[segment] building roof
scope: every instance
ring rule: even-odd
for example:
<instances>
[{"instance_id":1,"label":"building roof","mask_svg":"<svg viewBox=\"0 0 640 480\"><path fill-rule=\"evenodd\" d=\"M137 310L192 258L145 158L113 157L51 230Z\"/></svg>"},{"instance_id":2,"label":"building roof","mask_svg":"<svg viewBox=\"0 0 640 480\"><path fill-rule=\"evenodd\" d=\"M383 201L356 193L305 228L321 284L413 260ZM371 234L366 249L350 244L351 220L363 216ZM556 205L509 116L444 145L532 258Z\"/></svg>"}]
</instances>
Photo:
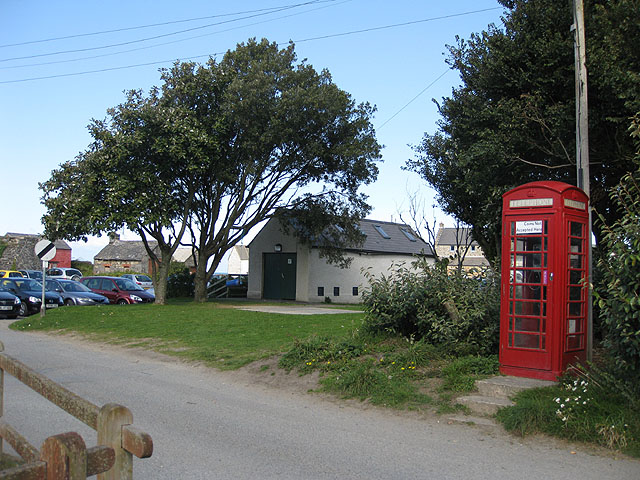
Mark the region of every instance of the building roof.
<instances>
[{"instance_id":1,"label":"building roof","mask_svg":"<svg viewBox=\"0 0 640 480\"><path fill-rule=\"evenodd\" d=\"M345 248L346 251L367 253L384 254L421 255L433 256L433 252L430 246L419 237L408 225L389 222L366 219L359 222L359 227L361 231L365 236L363 244L359 246L354 246ZM275 218L270 221L280 221ZM260 235L260 232L254 239ZM249 246L250 249L252 241Z\"/></svg>"},{"instance_id":2,"label":"building roof","mask_svg":"<svg viewBox=\"0 0 640 480\"><path fill-rule=\"evenodd\" d=\"M94 256L94 260L106 261L141 261L148 256L144 245L143 241L132 241L113 239L101 250ZM148 241L149 244L152 248L156 246L157 242L153 241Z\"/></svg>"},{"instance_id":3,"label":"building roof","mask_svg":"<svg viewBox=\"0 0 640 480\"><path fill-rule=\"evenodd\" d=\"M471 230L468 228L450 228L441 227L438 231L436 242L437 245L458 245L462 246L467 244L478 245L476 241L471 238Z\"/></svg>"},{"instance_id":4,"label":"building roof","mask_svg":"<svg viewBox=\"0 0 640 480\"><path fill-rule=\"evenodd\" d=\"M44 239L44 235L34 234L29 234L15 233L7 232L5 236L6 237L18 239L34 239L38 240ZM53 242L57 250L71 250L71 247L63 240L55 240Z\"/></svg>"},{"instance_id":5,"label":"building roof","mask_svg":"<svg viewBox=\"0 0 640 480\"><path fill-rule=\"evenodd\" d=\"M424 255L433 255L431 247L425 242L408 226L404 224L365 219L360 221L360 229L367 236L362 246L353 249L352 250L375 253L395 253L413 255L423 254Z\"/></svg>"}]
</instances>

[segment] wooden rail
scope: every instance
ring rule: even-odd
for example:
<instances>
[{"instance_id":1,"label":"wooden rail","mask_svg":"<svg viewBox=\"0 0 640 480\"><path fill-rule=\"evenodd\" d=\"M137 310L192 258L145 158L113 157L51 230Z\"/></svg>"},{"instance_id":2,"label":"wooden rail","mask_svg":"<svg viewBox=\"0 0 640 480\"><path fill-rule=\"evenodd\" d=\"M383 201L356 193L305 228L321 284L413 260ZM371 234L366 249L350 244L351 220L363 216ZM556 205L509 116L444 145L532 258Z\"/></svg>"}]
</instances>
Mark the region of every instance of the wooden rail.
<instances>
[{"instance_id":1,"label":"wooden rail","mask_svg":"<svg viewBox=\"0 0 640 480\"><path fill-rule=\"evenodd\" d=\"M0 480L75 480L97 475L98 480L129 480L133 478L133 455L139 458L149 458L153 451L153 443L150 435L132 426L133 416L127 407L111 403L106 404L100 408L33 370L17 360L3 353L5 348L0 341L0 453L2 453L2 440L6 441L26 463L0 472ZM84 423L97 432L97 446L88 448L80 435L74 431L48 437L39 450L34 447L16 430L3 420L4 378L5 372L13 376L48 400Z\"/></svg>"}]
</instances>

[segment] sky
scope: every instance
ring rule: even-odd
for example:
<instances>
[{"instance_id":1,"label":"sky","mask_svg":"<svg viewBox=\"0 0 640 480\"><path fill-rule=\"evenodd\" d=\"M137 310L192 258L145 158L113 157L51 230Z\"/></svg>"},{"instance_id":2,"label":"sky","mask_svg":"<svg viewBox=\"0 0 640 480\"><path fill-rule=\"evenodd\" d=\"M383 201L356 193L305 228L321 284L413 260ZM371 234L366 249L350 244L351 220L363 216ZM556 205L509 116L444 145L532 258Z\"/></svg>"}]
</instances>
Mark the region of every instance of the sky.
<instances>
[{"instance_id":1,"label":"sky","mask_svg":"<svg viewBox=\"0 0 640 480\"><path fill-rule=\"evenodd\" d=\"M317 70L328 69L336 85L351 94L357 103L368 102L378 108L373 121L379 143L385 146L377 182L363 189L373 208L369 218L385 221L399 221L399 212L407 212L410 195L418 194L431 218L451 226L454 220L430 206L436 203L435 194L417 174L401 170L407 160L415 157L412 147L420 143L424 133L435 133L439 117L435 100L441 100L460 84L459 75L446 65L447 45L456 44L456 36L466 39L493 23L500 25L503 8L494 0L457 0L446 2L426 0L249 0L226 1L112 0L103 2L71 0L47 1L0 0L0 161L1 169L0 236L8 232L38 234L43 232L41 218L45 212L38 184L49 179L52 171L87 148L91 141L87 126L92 119L105 119L107 109L123 103L127 89L148 89L161 84L159 70L179 60L204 63L211 56L220 60L224 53L250 38L265 38L284 47L293 40L299 61L304 59ZM83 242L70 242L73 260L90 260L108 241L106 234ZM137 239L131 232L121 231L121 239Z\"/></svg>"}]
</instances>

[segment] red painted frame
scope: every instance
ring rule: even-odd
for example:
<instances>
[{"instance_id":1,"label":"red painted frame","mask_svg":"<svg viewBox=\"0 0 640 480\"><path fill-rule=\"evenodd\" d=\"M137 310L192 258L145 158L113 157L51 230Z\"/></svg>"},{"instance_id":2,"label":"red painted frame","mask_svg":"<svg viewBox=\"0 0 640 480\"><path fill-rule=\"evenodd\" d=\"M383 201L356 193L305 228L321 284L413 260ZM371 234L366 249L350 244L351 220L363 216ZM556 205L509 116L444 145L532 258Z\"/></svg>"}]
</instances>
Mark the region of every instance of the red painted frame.
<instances>
[{"instance_id":1,"label":"red painted frame","mask_svg":"<svg viewBox=\"0 0 640 480\"><path fill-rule=\"evenodd\" d=\"M588 269L587 225L589 220L587 195L581 190L566 183L550 181L529 183L515 188L503 195L502 237L502 261L500 339L500 371L505 374L533 378L554 380L566 370L569 364L586 361L587 303L587 290L583 282Z\"/></svg>"}]
</instances>

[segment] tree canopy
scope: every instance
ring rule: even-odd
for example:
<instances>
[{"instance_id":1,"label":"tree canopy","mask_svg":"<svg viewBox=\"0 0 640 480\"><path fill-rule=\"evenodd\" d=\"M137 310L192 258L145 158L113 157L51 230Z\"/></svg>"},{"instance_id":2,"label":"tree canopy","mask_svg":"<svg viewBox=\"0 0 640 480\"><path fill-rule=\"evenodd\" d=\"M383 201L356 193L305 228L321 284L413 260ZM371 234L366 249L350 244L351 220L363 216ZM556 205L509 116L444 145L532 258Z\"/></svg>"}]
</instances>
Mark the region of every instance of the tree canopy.
<instances>
[{"instance_id":1,"label":"tree canopy","mask_svg":"<svg viewBox=\"0 0 640 480\"><path fill-rule=\"evenodd\" d=\"M500 243L501 195L515 186L535 180L557 180L575 184L575 101L572 14L570 3L551 0L498 0L506 8L502 26L489 25L486 31L472 35L469 40L457 38L457 44L449 47L448 65L460 72L462 84L437 105L441 116L437 132L425 135L421 143L415 147L416 158L408 161L405 168L418 172L438 192L438 200L445 212L472 226L474 236L490 260L498 258ZM632 116L640 110L640 50L634 47L640 40L640 0L586 0L585 7L588 76L591 191L591 204L611 222L620 214L611 207L608 193L625 173L632 170L633 144L627 130ZM599 239L600 232L597 225L594 232Z\"/></svg>"},{"instance_id":2,"label":"tree canopy","mask_svg":"<svg viewBox=\"0 0 640 480\"><path fill-rule=\"evenodd\" d=\"M54 238L74 239L124 226L158 242L160 255L156 255L161 274L156 279L165 283L170 256L180 244L192 245L196 262L196 300L206 300L206 284L227 251L244 238L253 227L274 215L287 216L297 236L310 241L338 226L346 243L360 235L355 222L370 210L365 196L358 191L360 186L376 180L381 149L370 121L375 109L367 103L357 105L348 93L335 86L328 71L318 72L304 61L297 62L293 43L283 49L265 40L251 40L226 53L220 62L210 59L204 66L186 61L161 72L163 83L145 96L141 91L128 91L126 102L108 111L108 120L91 122L92 144L74 160L63 164L41 188L47 212L43 218L47 234ZM340 243L325 243L324 252L335 261Z\"/></svg>"}]
</instances>

